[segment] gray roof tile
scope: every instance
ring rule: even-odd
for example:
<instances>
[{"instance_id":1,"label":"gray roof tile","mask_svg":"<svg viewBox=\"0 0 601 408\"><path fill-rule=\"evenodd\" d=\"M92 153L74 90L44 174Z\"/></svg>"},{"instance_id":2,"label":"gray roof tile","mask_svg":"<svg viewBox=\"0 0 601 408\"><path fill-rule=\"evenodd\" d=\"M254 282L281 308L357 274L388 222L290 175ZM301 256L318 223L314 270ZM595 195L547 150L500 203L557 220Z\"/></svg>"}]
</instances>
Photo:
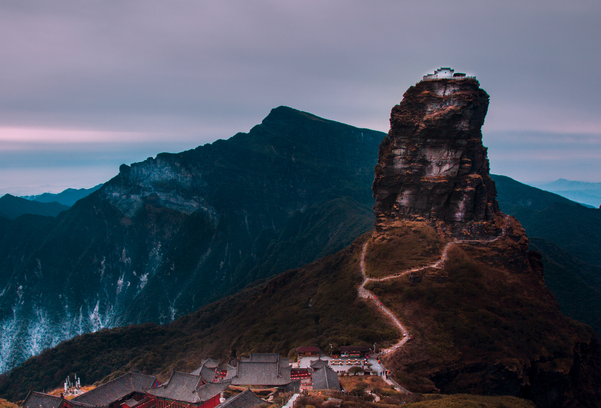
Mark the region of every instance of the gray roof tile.
<instances>
[{"instance_id":1,"label":"gray roof tile","mask_svg":"<svg viewBox=\"0 0 601 408\"><path fill-rule=\"evenodd\" d=\"M226 375L225 379L226 381L230 381L237 373L237 367L232 366L229 364L225 365Z\"/></svg>"},{"instance_id":2,"label":"gray roof tile","mask_svg":"<svg viewBox=\"0 0 601 408\"><path fill-rule=\"evenodd\" d=\"M260 405L264 403L264 401L253 393L250 389L246 389L246 390L239 394L230 398L221 404L216 407L218 408L252 408Z\"/></svg>"},{"instance_id":3,"label":"gray roof tile","mask_svg":"<svg viewBox=\"0 0 601 408\"><path fill-rule=\"evenodd\" d=\"M279 360L279 355L277 361L260 362L262 360L270 360L268 359L256 359L259 361L244 360L239 362L237 368L236 375L231 378L232 385L250 385L273 386L281 386L290 383L290 376L291 368L287 362Z\"/></svg>"},{"instance_id":4,"label":"gray roof tile","mask_svg":"<svg viewBox=\"0 0 601 408\"><path fill-rule=\"evenodd\" d=\"M229 383L208 383L201 386L197 391L201 401L206 401L210 399L219 394L229 387Z\"/></svg>"},{"instance_id":5,"label":"gray roof tile","mask_svg":"<svg viewBox=\"0 0 601 408\"><path fill-rule=\"evenodd\" d=\"M202 363L202 365L207 367L209 368L216 369L219 365L219 361L210 358L205 360Z\"/></svg>"},{"instance_id":6,"label":"gray roof tile","mask_svg":"<svg viewBox=\"0 0 601 408\"><path fill-rule=\"evenodd\" d=\"M329 366L325 366L313 372L311 379L313 386L313 390L335 390L340 391L341 389L340 384L337 373L332 370Z\"/></svg>"},{"instance_id":7,"label":"gray roof tile","mask_svg":"<svg viewBox=\"0 0 601 408\"><path fill-rule=\"evenodd\" d=\"M62 402L63 398L41 393L33 391L31 391L23 402L23 408L58 408Z\"/></svg>"},{"instance_id":8,"label":"gray roof tile","mask_svg":"<svg viewBox=\"0 0 601 408\"><path fill-rule=\"evenodd\" d=\"M168 382L154 389L148 391L149 394L169 399L191 403L197 403L201 401L196 391L200 386L202 382L201 376L174 371L171 376Z\"/></svg>"},{"instance_id":9,"label":"gray roof tile","mask_svg":"<svg viewBox=\"0 0 601 408\"><path fill-rule=\"evenodd\" d=\"M327 361L319 359L318 360L312 361L310 365L311 367L312 368L316 370L327 365L328 365Z\"/></svg>"},{"instance_id":10,"label":"gray roof tile","mask_svg":"<svg viewBox=\"0 0 601 408\"><path fill-rule=\"evenodd\" d=\"M174 371L168 382L154 389L148 391L149 394L159 397L189 403L198 403L209 400L227 388L228 383L212 383L202 384L202 378L196 375Z\"/></svg>"},{"instance_id":11,"label":"gray roof tile","mask_svg":"<svg viewBox=\"0 0 601 408\"><path fill-rule=\"evenodd\" d=\"M216 366L212 368L208 365L207 366L206 361L199 367L199 368L191 372L190 374L200 376L204 381L208 383L213 381L215 377L215 370Z\"/></svg>"},{"instance_id":12,"label":"gray roof tile","mask_svg":"<svg viewBox=\"0 0 601 408\"><path fill-rule=\"evenodd\" d=\"M101 385L98 387L74 398L72 401L89 405L102 406L106 406L125 397L134 392L144 392L152 387L156 381L156 377L135 372L131 372Z\"/></svg>"}]
</instances>

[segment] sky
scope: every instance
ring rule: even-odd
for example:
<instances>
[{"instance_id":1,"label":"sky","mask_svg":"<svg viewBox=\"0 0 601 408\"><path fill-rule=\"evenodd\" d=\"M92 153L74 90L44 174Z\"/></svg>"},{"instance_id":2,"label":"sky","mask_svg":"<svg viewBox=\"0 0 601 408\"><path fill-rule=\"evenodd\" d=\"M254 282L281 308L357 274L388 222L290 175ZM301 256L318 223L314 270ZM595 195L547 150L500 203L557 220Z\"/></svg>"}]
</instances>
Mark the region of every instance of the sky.
<instances>
[{"instance_id":1,"label":"sky","mask_svg":"<svg viewBox=\"0 0 601 408\"><path fill-rule=\"evenodd\" d=\"M490 106L483 130L483 142L489 149L491 171L531 184L563 179L601 182L601 2L597 0L414 1L394 0L258 0L250 1L120 0L22 0L0 2L0 194L27 195L93 186L116 176L120 164L142 161L161 152L178 152L248 131L278 106L284 105L355 126L388 131L390 108L401 101L404 91L436 68L446 65L475 76L490 96Z\"/></svg>"}]
</instances>

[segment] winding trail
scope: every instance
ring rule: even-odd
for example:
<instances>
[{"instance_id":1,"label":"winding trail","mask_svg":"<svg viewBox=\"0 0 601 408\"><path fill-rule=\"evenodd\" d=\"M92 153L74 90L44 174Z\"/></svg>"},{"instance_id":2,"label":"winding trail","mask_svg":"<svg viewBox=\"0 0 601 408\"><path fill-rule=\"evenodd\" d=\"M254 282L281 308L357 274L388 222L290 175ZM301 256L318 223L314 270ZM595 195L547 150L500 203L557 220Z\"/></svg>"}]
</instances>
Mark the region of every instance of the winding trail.
<instances>
[{"instance_id":1,"label":"winding trail","mask_svg":"<svg viewBox=\"0 0 601 408\"><path fill-rule=\"evenodd\" d=\"M455 239L446 243L444 247L439 260L427 265L410 269L404 270L396 274L381 278L371 278L366 275L365 257L369 240L363 245L360 264L361 272L364 278L364 280L358 288L358 296L365 299L369 299L375 303L383 314L389 317L402 334L401 340L389 348L380 351L380 355L390 354L400 348L413 337L408 330L394 314L390 309L385 306L374 294L365 288L366 284L373 281L380 282L398 278L410 273L417 272L427 269L442 269L448 257L448 252L454 245L467 244L487 244L492 243L506 236L507 231L510 221L509 216L505 215L505 225L503 226L501 234L494 238L478 240L463 240ZM405 388L404 391L409 392Z\"/></svg>"}]
</instances>

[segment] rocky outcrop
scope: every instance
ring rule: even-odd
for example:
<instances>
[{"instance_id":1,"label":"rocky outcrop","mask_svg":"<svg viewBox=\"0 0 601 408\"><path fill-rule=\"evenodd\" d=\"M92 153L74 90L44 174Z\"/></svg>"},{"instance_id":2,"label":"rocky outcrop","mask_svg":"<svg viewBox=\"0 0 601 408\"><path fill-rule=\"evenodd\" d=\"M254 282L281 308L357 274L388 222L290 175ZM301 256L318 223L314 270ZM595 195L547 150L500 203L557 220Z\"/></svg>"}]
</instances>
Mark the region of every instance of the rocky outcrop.
<instances>
[{"instance_id":1,"label":"rocky outcrop","mask_svg":"<svg viewBox=\"0 0 601 408\"><path fill-rule=\"evenodd\" d=\"M487 111L489 97L474 78L423 80L407 90L401 103L392 109L390 131L380 146L373 187L375 200L376 230L371 242L377 257L366 257L370 267L380 274L385 265L400 265L408 259L425 259L433 253L427 245L426 227L433 227L442 241L453 242L451 248L434 267L426 268L414 276L399 274L396 291L387 283L372 283L369 289L398 316L402 316L413 336L402 348L383 358L403 385L416 392L467 393L519 396L533 400L539 407L598 406L601 395L597 384L601 381L600 344L593 330L562 315L552 294L545 286L541 254L529 250L529 240L519 221L499 213L495 184L490 176L486 149L482 144L481 128Z\"/></svg>"},{"instance_id":2,"label":"rocky outcrop","mask_svg":"<svg viewBox=\"0 0 601 408\"><path fill-rule=\"evenodd\" d=\"M392 109L390 122L391 128L387 136L381 144L373 188L375 200L376 229L382 228L387 223L398 219L440 221L453 233L463 235L483 233L481 222L492 220L498 211L495 186L489 175L489 167L486 148L482 144L481 127L487 112L489 95L479 87L478 81L472 78L423 81L407 90L401 103Z\"/></svg>"}]
</instances>

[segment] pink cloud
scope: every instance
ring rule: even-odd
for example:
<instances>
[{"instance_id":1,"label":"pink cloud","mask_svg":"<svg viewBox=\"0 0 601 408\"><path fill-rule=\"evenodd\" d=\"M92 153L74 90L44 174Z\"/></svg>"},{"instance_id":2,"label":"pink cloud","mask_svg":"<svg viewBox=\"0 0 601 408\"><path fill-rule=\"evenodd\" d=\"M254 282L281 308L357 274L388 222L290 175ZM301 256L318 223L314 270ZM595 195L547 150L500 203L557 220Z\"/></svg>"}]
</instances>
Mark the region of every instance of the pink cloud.
<instances>
[{"instance_id":1,"label":"pink cloud","mask_svg":"<svg viewBox=\"0 0 601 408\"><path fill-rule=\"evenodd\" d=\"M126 141L129 142L139 142L150 138L155 139L159 139L155 136L136 132L121 132L101 131L78 129L63 129L24 127L0 127L0 143L5 144L40 144L91 143L117 143Z\"/></svg>"}]
</instances>

